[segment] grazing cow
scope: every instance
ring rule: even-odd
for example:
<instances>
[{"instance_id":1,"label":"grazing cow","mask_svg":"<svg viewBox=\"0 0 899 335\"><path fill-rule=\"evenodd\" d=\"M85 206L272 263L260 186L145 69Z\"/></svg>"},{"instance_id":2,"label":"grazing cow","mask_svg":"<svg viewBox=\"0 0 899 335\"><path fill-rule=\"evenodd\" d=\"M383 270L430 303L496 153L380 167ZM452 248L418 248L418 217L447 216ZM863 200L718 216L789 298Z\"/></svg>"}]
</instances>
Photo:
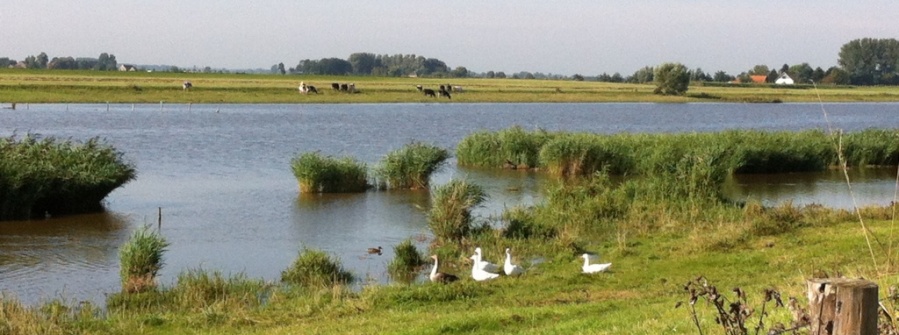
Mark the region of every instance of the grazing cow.
<instances>
[{"instance_id":1,"label":"grazing cow","mask_svg":"<svg viewBox=\"0 0 899 335\"><path fill-rule=\"evenodd\" d=\"M422 92L423 89L422 85L416 85L417 90L420 92Z\"/></svg>"},{"instance_id":2,"label":"grazing cow","mask_svg":"<svg viewBox=\"0 0 899 335\"><path fill-rule=\"evenodd\" d=\"M422 91L425 96L435 97L436 99L436 94L434 90L432 89L423 89Z\"/></svg>"},{"instance_id":3,"label":"grazing cow","mask_svg":"<svg viewBox=\"0 0 899 335\"><path fill-rule=\"evenodd\" d=\"M438 92L440 97L446 97L451 100L451 96L449 91L447 91L444 85L441 85Z\"/></svg>"},{"instance_id":4,"label":"grazing cow","mask_svg":"<svg viewBox=\"0 0 899 335\"><path fill-rule=\"evenodd\" d=\"M340 90L346 92L344 91L348 91L348 84L344 83L345 84L340 84Z\"/></svg>"},{"instance_id":5,"label":"grazing cow","mask_svg":"<svg viewBox=\"0 0 899 335\"><path fill-rule=\"evenodd\" d=\"M300 93L307 94L311 92L312 93L318 94L318 93L317 89L313 86L311 85L307 85L303 82L300 83L299 89Z\"/></svg>"},{"instance_id":6,"label":"grazing cow","mask_svg":"<svg viewBox=\"0 0 899 335\"><path fill-rule=\"evenodd\" d=\"M331 88L336 91L339 91L340 89L340 87L339 83L331 83Z\"/></svg>"},{"instance_id":7,"label":"grazing cow","mask_svg":"<svg viewBox=\"0 0 899 335\"><path fill-rule=\"evenodd\" d=\"M462 86L453 86L452 89L452 91L457 92L461 92L459 93L463 92L463 90Z\"/></svg>"},{"instance_id":8,"label":"grazing cow","mask_svg":"<svg viewBox=\"0 0 899 335\"><path fill-rule=\"evenodd\" d=\"M184 81L182 85L182 89L185 90L190 90L192 87L192 83L189 81Z\"/></svg>"},{"instance_id":9,"label":"grazing cow","mask_svg":"<svg viewBox=\"0 0 899 335\"><path fill-rule=\"evenodd\" d=\"M356 93L355 86L355 84L354 83L350 83L348 86L348 92L351 93Z\"/></svg>"}]
</instances>

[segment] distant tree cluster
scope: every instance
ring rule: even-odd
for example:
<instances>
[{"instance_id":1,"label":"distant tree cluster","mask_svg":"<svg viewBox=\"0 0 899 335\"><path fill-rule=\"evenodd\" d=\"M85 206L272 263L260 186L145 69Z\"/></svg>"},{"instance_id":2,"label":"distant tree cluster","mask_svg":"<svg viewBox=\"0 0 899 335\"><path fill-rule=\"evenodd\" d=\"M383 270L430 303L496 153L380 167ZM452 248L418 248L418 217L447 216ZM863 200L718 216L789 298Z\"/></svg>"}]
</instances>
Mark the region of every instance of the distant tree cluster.
<instances>
[{"instance_id":1,"label":"distant tree cluster","mask_svg":"<svg viewBox=\"0 0 899 335\"><path fill-rule=\"evenodd\" d=\"M851 41L841 47L838 62L846 72L850 83L856 85L899 85L899 47L899 42L895 39L882 39L864 38Z\"/></svg>"},{"instance_id":2,"label":"distant tree cluster","mask_svg":"<svg viewBox=\"0 0 899 335\"><path fill-rule=\"evenodd\" d=\"M18 66L30 69L54 69L87 70L113 71L118 69L118 65L114 55L105 53L101 53L98 58L87 58L83 57L75 58L70 56L64 57L53 57L51 60L45 52L41 52L37 56L33 55L29 55L21 62L5 57L0 58L0 66L5 67L14 67Z\"/></svg>"},{"instance_id":3,"label":"distant tree cluster","mask_svg":"<svg viewBox=\"0 0 899 335\"><path fill-rule=\"evenodd\" d=\"M444 62L435 58L428 58L412 54L408 55L399 54L393 55L378 55L371 53L353 53L346 60L337 58L325 58L318 60L303 59L294 67L285 72L282 63L272 67L272 72L279 73L329 75L363 75L397 77L411 76L428 77L469 77L471 73L464 67L459 67L452 69Z\"/></svg>"}]
</instances>

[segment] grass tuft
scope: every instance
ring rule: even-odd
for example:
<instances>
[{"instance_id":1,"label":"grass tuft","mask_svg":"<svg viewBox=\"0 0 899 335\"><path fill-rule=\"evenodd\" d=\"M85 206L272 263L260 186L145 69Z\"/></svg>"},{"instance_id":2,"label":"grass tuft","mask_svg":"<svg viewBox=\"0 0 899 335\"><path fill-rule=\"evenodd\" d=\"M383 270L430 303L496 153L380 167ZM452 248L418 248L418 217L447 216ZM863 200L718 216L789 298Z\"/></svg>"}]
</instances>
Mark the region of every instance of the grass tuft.
<instances>
[{"instance_id":1,"label":"grass tuft","mask_svg":"<svg viewBox=\"0 0 899 335\"><path fill-rule=\"evenodd\" d=\"M376 170L376 175L391 189L428 189L430 176L440 168L450 156L447 150L433 145L417 142L413 142L400 149L388 153L381 161L379 166Z\"/></svg>"},{"instance_id":2,"label":"grass tuft","mask_svg":"<svg viewBox=\"0 0 899 335\"><path fill-rule=\"evenodd\" d=\"M136 293L145 292L156 288L156 275L163 265L163 255L169 244L158 232L151 231L148 225L144 225L133 233L131 237L122 247L119 254L120 260L120 275L122 286L122 291L128 293Z\"/></svg>"},{"instance_id":3,"label":"grass tuft","mask_svg":"<svg viewBox=\"0 0 899 335\"><path fill-rule=\"evenodd\" d=\"M307 193L330 193L363 192L370 187L367 178L367 168L365 164L348 157L344 158L336 158L323 155L318 152L309 152L298 156L292 159L291 164L294 175L298 181L300 192Z\"/></svg>"},{"instance_id":4,"label":"grass tuft","mask_svg":"<svg viewBox=\"0 0 899 335\"><path fill-rule=\"evenodd\" d=\"M325 288L349 283L354 279L352 274L348 271L344 270L338 259L333 258L321 250L305 249L299 253L297 258L292 265L281 273L281 281L286 283L308 288Z\"/></svg>"}]
</instances>

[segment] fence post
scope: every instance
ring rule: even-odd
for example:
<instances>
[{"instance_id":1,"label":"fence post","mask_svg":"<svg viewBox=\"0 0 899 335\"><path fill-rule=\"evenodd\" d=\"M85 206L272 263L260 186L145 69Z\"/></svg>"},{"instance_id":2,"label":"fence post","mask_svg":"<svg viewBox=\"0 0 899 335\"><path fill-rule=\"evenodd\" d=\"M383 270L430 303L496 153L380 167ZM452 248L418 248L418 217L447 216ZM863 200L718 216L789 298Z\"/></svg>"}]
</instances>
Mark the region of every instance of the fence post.
<instances>
[{"instance_id":1,"label":"fence post","mask_svg":"<svg viewBox=\"0 0 899 335\"><path fill-rule=\"evenodd\" d=\"M877 333L878 309L878 286L872 282L860 279L830 278L815 278L807 281L809 305L809 311L811 318L811 335L860 335Z\"/></svg>"}]
</instances>

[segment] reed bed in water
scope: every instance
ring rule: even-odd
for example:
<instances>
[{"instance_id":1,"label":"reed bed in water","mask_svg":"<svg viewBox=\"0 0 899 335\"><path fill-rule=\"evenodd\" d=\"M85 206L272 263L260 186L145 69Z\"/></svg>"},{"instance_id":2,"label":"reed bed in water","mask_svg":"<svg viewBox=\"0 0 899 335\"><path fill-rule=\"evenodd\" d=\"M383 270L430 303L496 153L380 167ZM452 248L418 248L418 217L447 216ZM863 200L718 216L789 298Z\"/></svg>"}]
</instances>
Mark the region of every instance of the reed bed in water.
<instances>
[{"instance_id":1,"label":"reed bed in water","mask_svg":"<svg viewBox=\"0 0 899 335\"><path fill-rule=\"evenodd\" d=\"M338 259L332 257L323 251L310 249L304 249L299 254L291 266L281 272L281 281L285 283L310 288L315 288L330 287L351 282L354 278L352 274L343 268Z\"/></svg>"},{"instance_id":2,"label":"reed bed in water","mask_svg":"<svg viewBox=\"0 0 899 335\"><path fill-rule=\"evenodd\" d=\"M298 181L300 192L307 193L332 193L363 192L369 188L366 165L350 157L338 158L324 155L318 152L309 152L298 156L292 159L291 164L293 172Z\"/></svg>"},{"instance_id":3,"label":"reed bed in water","mask_svg":"<svg viewBox=\"0 0 899 335\"><path fill-rule=\"evenodd\" d=\"M47 214L55 215L90 212L102 210L101 200L115 189L135 178L136 174L134 167L124 161L120 152L94 138L81 143L69 140L64 141L53 138L40 139L30 134L20 138L13 136L0 139L0 220L12 220L42 217Z\"/></svg>"},{"instance_id":4,"label":"reed bed in water","mask_svg":"<svg viewBox=\"0 0 899 335\"><path fill-rule=\"evenodd\" d=\"M472 210L486 201L487 195L483 188L476 184L470 183L464 180L454 179L448 183L434 188L433 193L433 205L428 214L428 225L438 240L450 242L460 241L473 230Z\"/></svg>"},{"instance_id":5,"label":"reed bed in water","mask_svg":"<svg viewBox=\"0 0 899 335\"><path fill-rule=\"evenodd\" d=\"M538 166L539 152L541 147L552 138L549 132L539 129L532 131L527 131L518 125L494 132L486 131L475 132L463 138L457 146L456 153L458 164L464 166L470 166L496 168L530 168Z\"/></svg>"},{"instance_id":6,"label":"reed bed in water","mask_svg":"<svg viewBox=\"0 0 899 335\"><path fill-rule=\"evenodd\" d=\"M130 293L136 293L148 291L156 288L157 284L155 279L158 272L163 266L163 255L169 244L158 232L151 231L149 227L145 225L134 232L130 238L122 247L119 254L120 260L120 276L123 292Z\"/></svg>"},{"instance_id":7,"label":"reed bed in water","mask_svg":"<svg viewBox=\"0 0 899 335\"><path fill-rule=\"evenodd\" d=\"M386 187L392 189L424 189L428 187L430 176L440 168L450 156L449 152L445 149L429 144L418 142L413 142L401 148L388 153L381 161L375 172L381 182L386 183Z\"/></svg>"},{"instance_id":8,"label":"reed bed in water","mask_svg":"<svg viewBox=\"0 0 899 335\"><path fill-rule=\"evenodd\" d=\"M720 152L709 157L714 162L708 162L731 173L765 173L819 171L838 165L837 148L841 149L849 166L892 165L899 163L899 131L872 129L858 132L832 135L819 130L811 130L794 132L782 131L735 130L714 133L634 134L547 133L543 131L525 132L516 127L495 132L477 132L464 138L457 147L457 154L461 165L497 168L510 158L508 147L524 147L521 143L529 143L528 149L518 152L539 152L539 159L535 167L555 175L568 176L588 176L603 169L613 174L631 174L648 175L677 170L677 162L698 152ZM529 137L544 139L546 141L524 141L520 139ZM518 134L513 137L499 134Z\"/></svg>"}]
</instances>

